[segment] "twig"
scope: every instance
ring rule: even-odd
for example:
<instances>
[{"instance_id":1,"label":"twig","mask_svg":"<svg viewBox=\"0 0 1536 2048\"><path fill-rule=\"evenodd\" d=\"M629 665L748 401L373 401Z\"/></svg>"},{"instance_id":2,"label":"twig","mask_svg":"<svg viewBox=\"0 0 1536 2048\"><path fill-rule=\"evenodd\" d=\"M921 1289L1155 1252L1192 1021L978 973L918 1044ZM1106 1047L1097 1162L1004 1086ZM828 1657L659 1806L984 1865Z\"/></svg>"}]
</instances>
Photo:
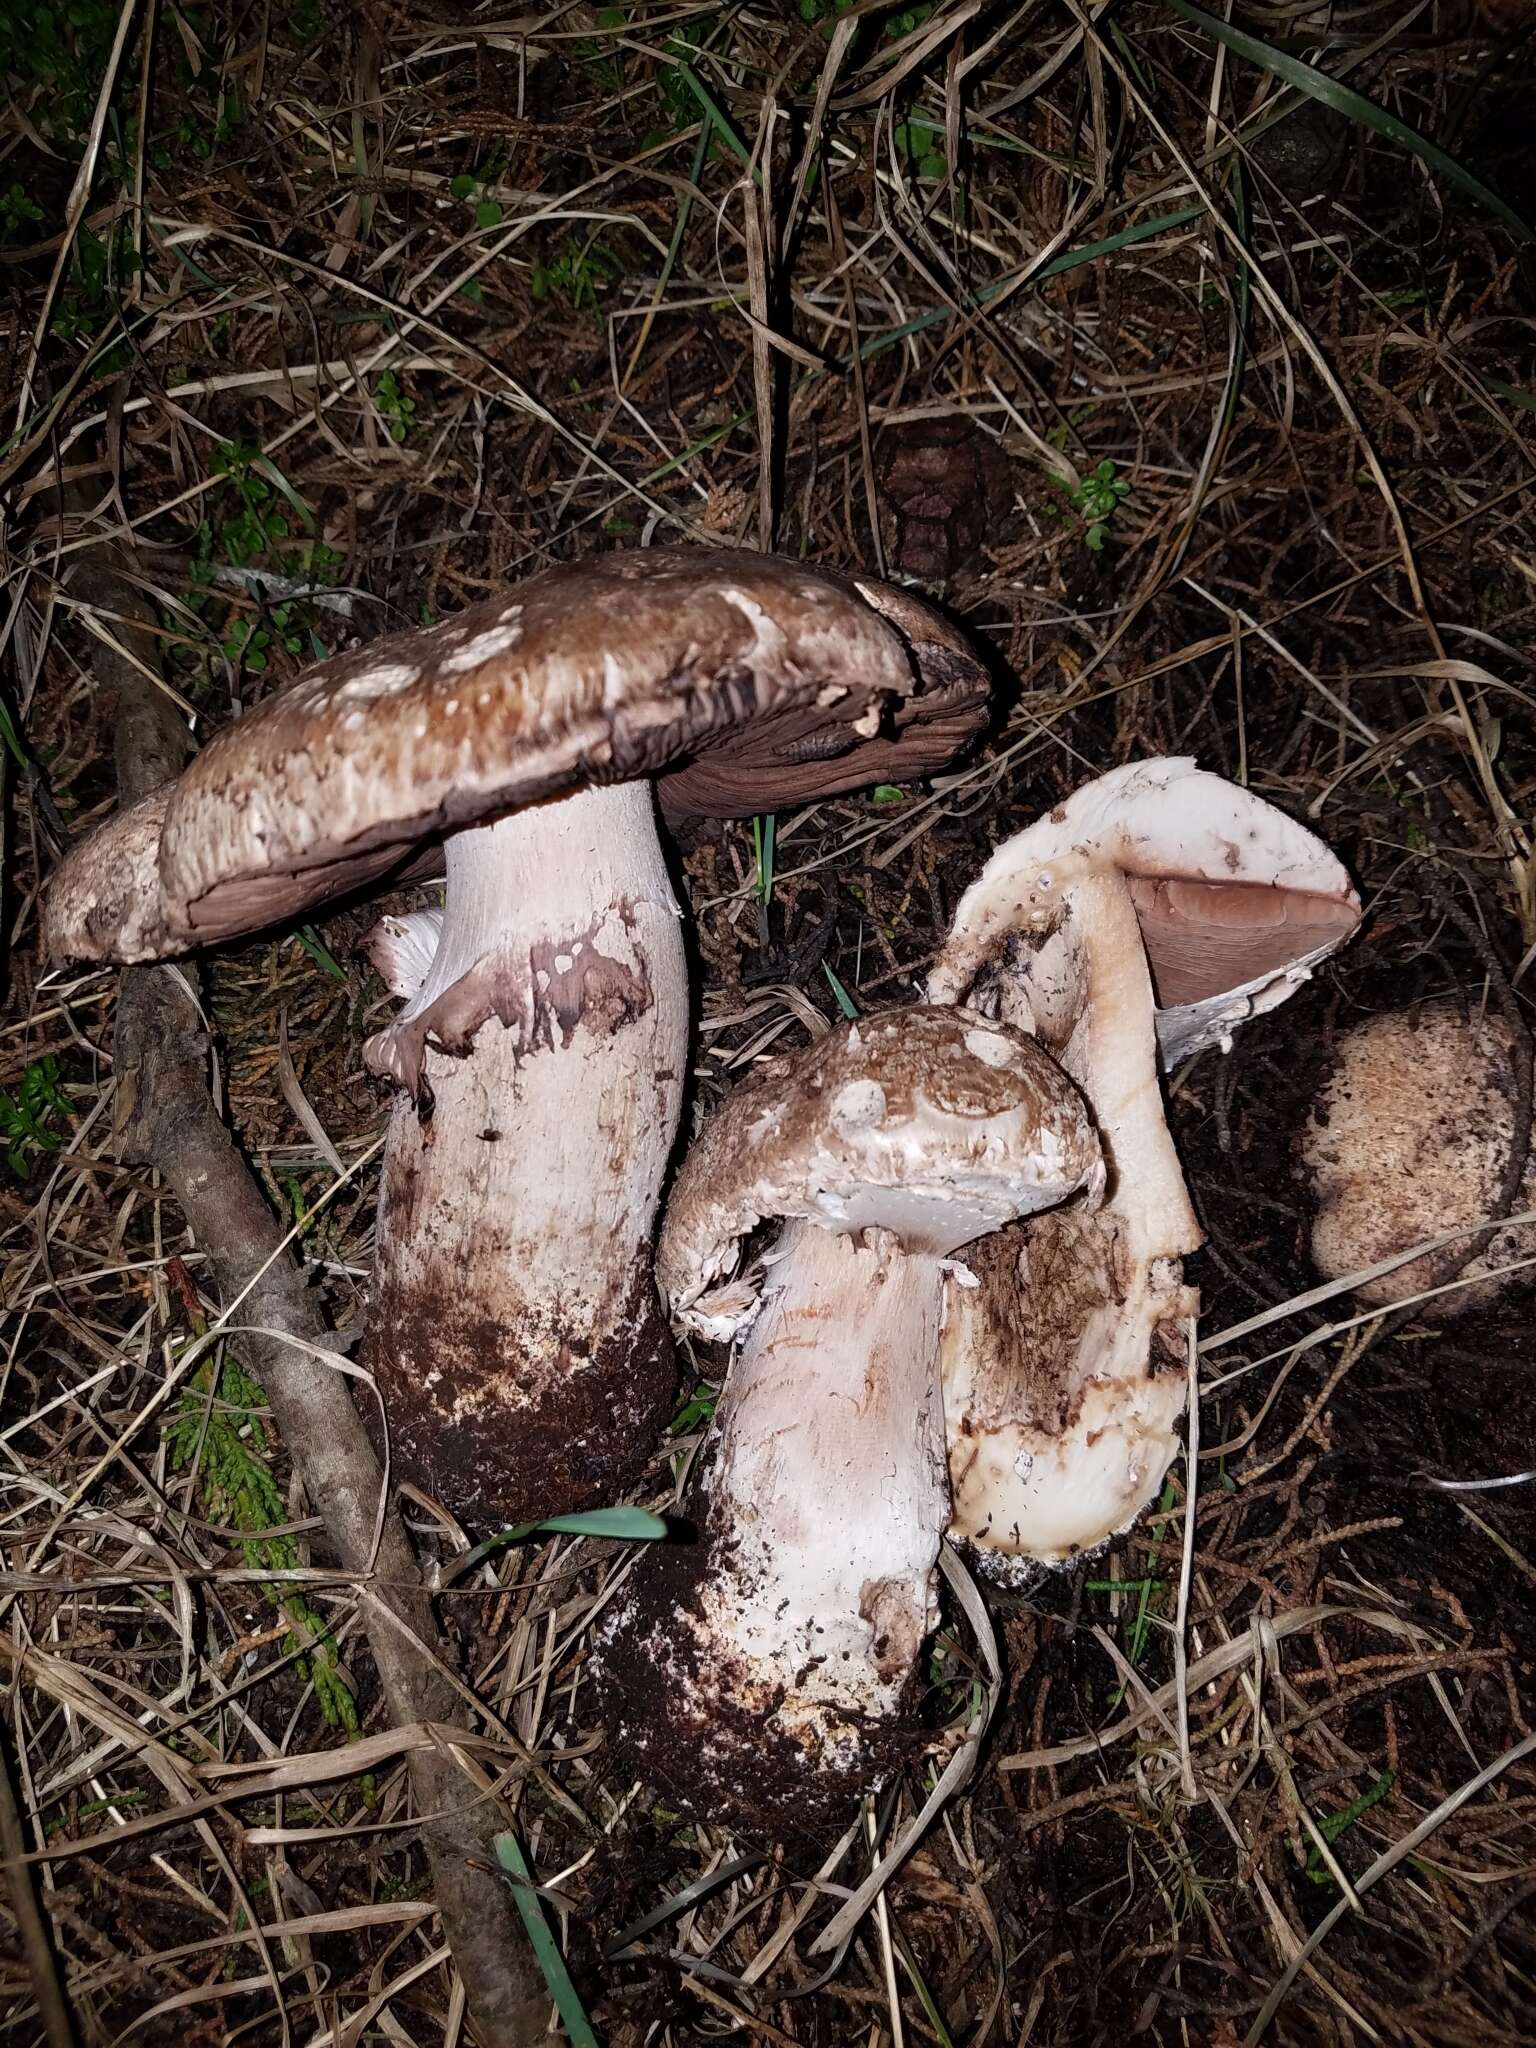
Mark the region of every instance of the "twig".
<instances>
[{"instance_id":1,"label":"twig","mask_svg":"<svg viewBox=\"0 0 1536 2048\"><path fill-rule=\"evenodd\" d=\"M178 973L160 968L131 968L122 974L116 1020L117 1127L123 1155L160 1171L227 1298L248 1288L242 1318L259 1328L241 1341L309 1498L323 1510L328 1535L344 1570L369 1579L378 1601L403 1627L363 1603L363 1618L391 1719L396 1724L455 1721L459 1700L441 1656L435 1618L402 1523L394 1514L377 1515L384 1477L344 1380L304 1348L323 1345L327 1335L314 1297L291 1257L273 1258L282 1234L208 1095L203 1025ZM476 1792L445 1746L432 1745L408 1756L413 1795L420 1812L436 1816L421 1829L443 1928L480 2037L495 2048L528 2048L544 2039L547 2002L490 1848L502 1815ZM114 548L85 551L71 579L72 594L116 616L127 650L103 643L94 657L97 679L119 696L116 748L120 800L130 802L178 770L187 736L167 697L146 679L156 660L149 610Z\"/></svg>"},{"instance_id":2,"label":"twig","mask_svg":"<svg viewBox=\"0 0 1536 2048\"><path fill-rule=\"evenodd\" d=\"M32 1872L23 1860L26 1847L12 1783L9 1760L0 1743L0 1852L7 1868L13 1910L21 1936L22 1948L49 2048L76 2048L77 2039L60 1981L53 1951L34 1891Z\"/></svg>"}]
</instances>

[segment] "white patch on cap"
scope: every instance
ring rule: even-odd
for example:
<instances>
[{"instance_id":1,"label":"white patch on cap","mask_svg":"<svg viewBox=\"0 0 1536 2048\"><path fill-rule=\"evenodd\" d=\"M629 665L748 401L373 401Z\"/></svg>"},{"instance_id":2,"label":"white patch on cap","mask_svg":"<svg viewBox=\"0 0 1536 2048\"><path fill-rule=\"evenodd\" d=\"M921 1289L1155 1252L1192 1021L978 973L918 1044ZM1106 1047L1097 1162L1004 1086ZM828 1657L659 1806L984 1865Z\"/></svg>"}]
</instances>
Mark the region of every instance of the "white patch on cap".
<instances>
[{"instance_id":1,"label":"white patch on cap","mask_svg":"<svg viewBox=\"0 0 1536 2048\"><path fill-rule=\"evenodd\" d=\"M445 659L440 666L445 674L463 674L509 652L518 645L522 637L522 628L516 617L508 616L501 623L477 635L462 648Z\"/></svg>"},{"instance_id":2,"label":"white patch on cap","mask_svg":"<svg viewBox=\"0 0 1536 2048\"><path fill-rule=\"evenodd\" d=\"M605 650L603 656L603 692L602 701L604 709L611 709L621 702L625 693L626 681L624 666L616 655L610 650Z\"/></svg>"},{"instance_id":3,"label":"white patch on cap","mask_svg":"<svg viewBox=\"0 0 1536 2048\"><path fill-rule=\"evenodd\" d=\"M335 694L339 699L347 701L361 700L368 701L405 690L419 679L422 670L414 664L395 663L368 670L341 685Z\"/></svg>"},{"instance_id":4,"label":"white patch on cap","mask_svg":"<svg viewBox=\"0 0 1536 2048\"><path fill-rule=\"evenodd\" d=\"M887 1107L887 1098L881 1085L873 1079L851 1081L838 1091L830 1106L830 1116L833 1126L844 1135L874 1127L884 1119Z\"/></svg>"},{"instance_id":5,"label":"white patch on cap","mask_svg":"<svg viewBox=\"0 0 1536 2048\"><path fill-rule=\"evenodd\" d=\"M1010 1068L1014 1060L1014 1048L1010 1040L1001 1035L977 1027L966 1031L964 1039L965 1048L977 1060L994 1069Z\"/></svg>"},{"instance_id":6,"label":"white patch on cap","mask_svg":"<svg viewBox=\"0 0 1536 2048\"><path fill-rule=\"evenodd\" d=\"M731 586L722 586L720 596L739 611L752 629L754 642L750 657L765 661L771 661L781 656L786 646L786 637L782 628L758 602L743 591Z\"/></svg>"}]
</instances>

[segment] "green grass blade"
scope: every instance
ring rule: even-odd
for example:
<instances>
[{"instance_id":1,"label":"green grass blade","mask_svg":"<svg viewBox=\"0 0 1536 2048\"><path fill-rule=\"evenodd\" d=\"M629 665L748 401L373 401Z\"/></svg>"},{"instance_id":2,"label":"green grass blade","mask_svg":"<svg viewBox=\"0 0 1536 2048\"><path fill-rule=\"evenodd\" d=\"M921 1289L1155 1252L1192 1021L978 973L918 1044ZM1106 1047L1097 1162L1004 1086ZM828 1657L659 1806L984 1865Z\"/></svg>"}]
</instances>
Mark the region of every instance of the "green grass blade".
<instances>
[{"instance_id":1,"label":"green grass blade","mask_svg":"<svg viewBox=\"0 0 1536 2048\"><path fill-rule=\"evenodd\" d=\"M18 729L6 704L0 699L0 741L13 756L19 768L29 775L34 772L34 765L25 747Z\"/></svg>"},{"instance_id":2,"label":"green grass blade","mask_svg":"<svg viewBox=\"0 0 1536 2048\"><path fill-rule=\"evenodd\" d=\"M531 1888L532 1878L515 1835L509 1832L494 1838L498 1861L512 1881L514 1899L539 1966L573 2048L600 2048L566 1967L565 1961L546 1923L540 1901Z\"/></svg>"},{"instance_id":3,"label":"green grass blade","mask_svg":"<svg viewBox=\"0 0 1536 2048\"><path fill-rule=\"evenodd\" d=\"M844 1017L852 1019L859 1015L858 1007L838 977L828 964L823 961L823 971L832 992Z\"/></svg>"},{"instance_id":4,"label":"green grass blade","mask_svg":"<svg viewBox=\"0 0 1536 2048\"><path fill-rule=\"evenodd\" d=\"M1031 274L1031 286L1206 217L1205 207L1191 206L1129 226L1111 235L1060 254ZM947 306L935 309L863 343L860 354L867 360L910 337L954 318L953 309ZM976 310L1017 287L1025 272L1020 269L976 292L971 310Z\"/></svg>"},{"instance_id":5,"label":"green grass blade","mask_svg":"<svg viewBox=\"0 0 1536 2048\"><path fill-rule=\"evenodd\" d=\"M491 1557L535 1534L565 1533L616 1540L663 1540L668 1534L668 1525L662 1518L639 1508L625 1506L595 1509L548 1517L534 1522L505 1528L476 1545L443 1569L440 1583L445 1587L462 1578Z\"/></svg>"},{"instance_id":6,"label":"green grass blade","mask_svg":"<svg viewBox=\"0 0 1536 2048\"><path fill-rule=\"evenodd\" d=\"M312 925L304 925L295 935L302 948L329 977L340 982L345 982L347 978L346 971L320 938Z\"/></svg>"},{"instance_id":7,"label":"green grass blade","mask_svg":"<svg viewBox=\"0 0 1536 2048\"><path fill-rule=\"evenodd\" d=\"M751 154L724 110L714 98L691 65L675 55L671 60L677 73L699 105L702 112L759 186L761 182L760 174L754 166Z\"/></svg>"},{"instance_id":8,"label":"green grass blade","mask_svg":"<svg viewBox=\"0 0 1536 2048\"><path fill-rule=\"evenodd\" d=\"M756 878L757 892L764 907L771 906L773 892L776 827L776 814L761 814L753 818L753 838L757 869Z\"/></svg>"},{"instance_id":9,"label":"green grass blade","mask_svg":"<svg viewBox=\"0 0 1536 2048\"><path fill-rule=\"evenodd\" d=\"M1255 64L1315 100L1376 133L1424 163L1498 219L1522 242L1536 239L1531 224L1456 159L1387 110L1322 71L1237 28L1185 0L1165 0L1172 11L1212 36L1235 54Z\"/></svg>"},{"instance_id":10,"label":"green grass blade","mask_svg":"<svg viewBox=\"0 0 1536 2048\"><path fill-rule=\"evenodd\" d=\"M632 1944L670 1919L690 1908L721 1887L768 1860L766 1852L758 1851L741 1856L689 1883L610 1939L603 1951L605 1958L615 1959Z\"/></svg>"},{"instance_id":11,"label":"green grass blade","mask_svg":"<svg viewBox=\"0 0 1536 2048\"><path fill-rule=\"evenodd\" d=\"M296 488L270 458L259 454L251 464L252 469L278 490L307 531L313 532L316 527L315 515Z\"/></svg>"},{"instance_id":12,"label":"green grass blade","mask_svg":"<svg viewBox=\"0 0 1536 2048\"><path fill-rule=\"evenodd\" d=\"M569 1533L623 1540L655 1540L667 1537L668 1525L664 1520L651 1512L630 1505L581 1511L548 1517L530 1526L526 1533L540 1532Z\"/></svg>"}]
</instances>

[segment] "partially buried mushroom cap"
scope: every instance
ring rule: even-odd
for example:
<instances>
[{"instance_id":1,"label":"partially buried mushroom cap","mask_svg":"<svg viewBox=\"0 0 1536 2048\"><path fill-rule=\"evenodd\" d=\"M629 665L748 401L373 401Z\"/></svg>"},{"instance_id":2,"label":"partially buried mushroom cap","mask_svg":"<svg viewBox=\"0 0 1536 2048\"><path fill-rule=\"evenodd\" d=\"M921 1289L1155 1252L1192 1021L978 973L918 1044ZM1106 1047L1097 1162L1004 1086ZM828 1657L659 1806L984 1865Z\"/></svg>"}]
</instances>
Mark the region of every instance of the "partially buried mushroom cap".
<instances>
[{"instance_id":1,"label":"partially buried mushroom cap","mask_svg":"<svg viewBox=\"0 0 1536 2048\"><path fill-rule=\"evenodd\" d=\"M1536 1208L1536 1154L1530 1150L1529 1108L1522 1121L1511 1033L1501 1018L1470 1015L1460 1004L1445 1002L1374 1017L1339 1035L1303 1143L1304 1160L1316 1198L1311 1244L1314 1264L1325 1279L1343 1279L1428 1239L1492 1217L1518 1137L1527 1143L1527 1162L1512 1208L1517 1212ZM1355 1288L1363 1302L1388 1307L1456 1277L1467 1282L1418 1305L1416 1313L1432 1321L1491 1306L1515 1284L1530 1284L1531 1272L1498 1272L1536 1254L1536 1224L1514 1225L1408 1262Z\"/></svg>"},{"instance_id":2,"label":"partially buried mushroom cap","mask_svg":"<svg viewBox=\"0 0 1536 2048\"><path fill-rule=\"evenodd\" d=\"M829 1821L924 1739L906 1715L920 1648L936 1617L935 1566L948 1506L938 1360L945 1268L954 1253L1010 1219L1100 1188L1099 1149L1079 1093L1040 1048L1008 1026L957 1010L911 1009L840 1024L805 1051L767 1063L712 1119L682 1168L663 1233L658 1269L679 1319L715 1334L747 1330L717 1411L700 1544L648 1550L601 1634L600 1659L621 1744L668 1798L710 1817L725 1813L782 1837ZM729 1286L744 1241L762 1224L777 1226L752 1283Z\"/></svg>"},{"instance_id":3,"label":"partially buried mushroom cap","mask_svg":"<svg viewBox=\"0 0 1536 2048\"><path fill-rule=\"evenodd\" d=\"M652 779L724 749L721 790L815 794L864 746L903 743L892 716L931 680L947 705L985 693L985 673L947 625L906 594L750 554L660 548L554 568L454 619L324 662L214 737L175 784L110 822L65 861L50 890L47 937L55 955L142 960L237 936L435 860L448 874L444 916L381 934L372 949L406 1006L364 1049L370 1066L402 1085L385 1146L365 1358L385 1396L394 1466L469 1521L530 1520L618 1490L644 1459L666 1414L674 1381L670 1341L652 1281L652 1228L687 1071L688 995L679 914L656 829Z\"/></svg>"}]
</instances>

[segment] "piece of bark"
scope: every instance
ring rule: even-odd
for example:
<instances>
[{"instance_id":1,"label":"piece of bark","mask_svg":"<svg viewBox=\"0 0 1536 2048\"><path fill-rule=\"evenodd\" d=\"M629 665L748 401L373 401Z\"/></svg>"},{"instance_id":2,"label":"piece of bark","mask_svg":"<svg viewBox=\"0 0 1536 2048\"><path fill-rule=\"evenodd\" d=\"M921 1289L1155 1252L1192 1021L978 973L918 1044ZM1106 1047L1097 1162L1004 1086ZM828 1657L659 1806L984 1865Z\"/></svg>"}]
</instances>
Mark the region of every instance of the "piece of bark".
<instances>
[{"instance_id":1,"label":"piece of bark","mask_svg":"<svg viewBox=\"0 0 1536 2048\"><path fill-rule=\"evenodd\" d=\"M259 1272L237 1313L239 1353L265 1389L277 1427L342 1567L357 1574L403 1627L364 1606L363 1621L390 1717L395 1724L459 1719L459 1698L446 1671L431 1602L400 1518L387 1512L374 1550L382 1472L343 1376L299 1347L330 1344L315 1298L291 1255L272 1256L284 1235L208 1094L206 1042L198 1014L175 970L144 966L123 971L118 997L115 1040L116 1126L124 1158L158 1169L210 1264L222 1299L233 1300ZM412 1751L409 1772L443 1929L463 1982L473 2028L484 2048L527 2048L544 2041L549 2001L491 1846L501 1819L496 1803L481 1798L445 1749ZM96 679L118 696L116 752L120 800L129 803L181 769L191 742L174 703L153 681L156 657L147 606L114 550L87 551L70 579L71 594L112 617L108 628L134 660L103 644L93 656Z\"/></svg>"}]
</instances>

